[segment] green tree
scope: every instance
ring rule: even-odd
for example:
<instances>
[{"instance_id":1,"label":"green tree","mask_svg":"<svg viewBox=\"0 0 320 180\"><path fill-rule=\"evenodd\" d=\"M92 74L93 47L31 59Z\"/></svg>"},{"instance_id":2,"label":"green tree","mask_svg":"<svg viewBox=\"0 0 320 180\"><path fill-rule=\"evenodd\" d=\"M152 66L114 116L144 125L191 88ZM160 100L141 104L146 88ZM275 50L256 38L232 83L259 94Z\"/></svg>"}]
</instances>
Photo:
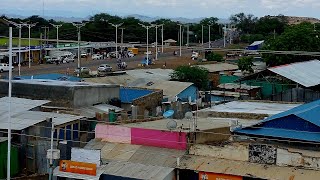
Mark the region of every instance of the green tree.
<instances>
[{"instance_id":1,"label":"green tree","mask_svg":"<svg viewBox=\"0 0 320 180\"><path fill-rule=\"evenodd\" d=\"M180 66L174 70L174 72L169 76L171 76L171 80L174 80L184 82L190 82L194 83L196 87L203 90L207 89L209 80L208 79L208 70L204 68L196 66Z\"/></svg>"},{"instance_id":2,"label":"green tree","mask_svg":"<svg viewBox=\"0 0 320 180\"><path fill-rule=\"evenodd\" d=\"M258 18L251 14L245 15L247 14L242 13L238 13L238 14L233 15L230 17L230 21L231 21L233 25L234 23L236 27L244 33L250 33L254 32L256 23L258 20Z\"/></svg>"},{"instance_id":3,"label":"green tree","mask_svg":"<svg viewBox=\"0 0 320 180\"><path fill-rule=\"evenodd\" d=\"M283 33L275 39L270 39L265 43L264 49L268 50L281 51L303 51L320 52L320 32L314 29L314 25L310 23L302 23L297 25L293 25L285 29L284 33ZM273 66L285 64L302 61L306 61L312 59L312 56L306 56L286 54L264 54L263 57L269 66Z\"/></svg>"},{"instance_id":4,"label":"green tree","mask_svg":"<svg viewBox=\"0 0 320 180\"><path fill-rule=\"evenodd\" d=\"M238 66L241 71L244 72L246 72L244 71L252 73L255 71L252 69L253 63L253 57L249 56L250 57L241 57L238 62Z\"/></svg>"},{"instance_id":5,"label":"green tree","mask_svg":"<svg viewBox=\"0 0 320 180\"><path fill-rule=\"evenodd\" d=\"M208 61L215 61L219 62L223 61L223 56L222 55L217 53L212 52L208 54L206 58Z\"/></svg>"}]
</instances>

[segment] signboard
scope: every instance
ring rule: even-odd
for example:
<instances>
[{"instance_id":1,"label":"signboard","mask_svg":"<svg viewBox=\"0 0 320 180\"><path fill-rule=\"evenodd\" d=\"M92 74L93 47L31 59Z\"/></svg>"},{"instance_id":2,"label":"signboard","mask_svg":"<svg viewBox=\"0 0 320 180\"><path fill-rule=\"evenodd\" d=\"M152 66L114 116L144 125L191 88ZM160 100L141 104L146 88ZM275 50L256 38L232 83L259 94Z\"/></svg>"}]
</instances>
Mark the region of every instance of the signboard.
<instances>
[{"instance_id":1,"label":"signboard","mask_svg":"<svg viewBox=\"0 0 320 180\"><path fill-rule=\"evenodd\" d=\"M203 172L199 172L199 180L243 180L243 177L239 176L230 175L224 174L211 173Z\"/></svg>"},{"instance_id":2,"label":"signboard","mask_svg":"<svg viewBox=\"0 0 320 180\"><path fill-rule=\"evenodd\" d=\"M96 164L88 163L78 162L66 160L61 160L59 170L62 172L66 172L78 174L82 174L87 175L96 176L97 172L97 168Z\"/></svg>"}]
</instances>

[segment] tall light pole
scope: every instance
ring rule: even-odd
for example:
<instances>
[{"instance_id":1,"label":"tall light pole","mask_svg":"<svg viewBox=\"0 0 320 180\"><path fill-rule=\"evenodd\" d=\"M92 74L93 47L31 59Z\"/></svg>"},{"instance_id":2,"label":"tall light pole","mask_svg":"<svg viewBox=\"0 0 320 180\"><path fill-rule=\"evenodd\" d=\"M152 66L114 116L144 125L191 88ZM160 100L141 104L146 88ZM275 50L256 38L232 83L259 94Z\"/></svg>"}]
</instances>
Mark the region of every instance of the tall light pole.
<instances>
[{"instance_id":1,"label":"tall light pole","mask_svg":"<svg viewBox=\"0 0 320 180\"><path fill-rule=\"evenodd\" d=\"M118 51L118 47L117 43L118 39L118 27L122 26L124 24L122 23L118 24L108 23L111 25L116 28L116 58L118 58L118 53L119 55Z\"/></svg>"},{"instance_id":2,"label":"tall light pole","mask_svg":"<svg viewBox=\"0 0 320 180\"><path fill-rule=\"evenodd\" d=\"M187 46L189 46L189 24L187 24Z\"/></svg>"},{"instance_id":3,"label":"tall light pole","mask_svg":"<svg viewBox=\"0 0 320 180\"><path fill-rule=\"evenodd\" d=\"M152 25L155 27L156 31L156 46L155 44L156 52L156 60L158 60L158 28L164 25L162 24L158 25Z\"/></svg>"},{"instance_id":4,"label":"tall light pole","mask_svg":"<svg viewBox=\"0 0 320 180\"><path fill-rule=\"evenodd\" d=\"M143 24L139 23L139 25L140 25L147 30L147 53L146 51L147 59L146 64L148 67L149 63L149 29L155 26L153 25L151 25L147 26Z\"/></svg>"},{"instance_id":5,"label":"tall light pole","mask_svg":"<svg viewBox=\"0 0 320 180\"><path fill-rule=\"evenodd\" d=\"M202 46L204 43L204 25L202 25Z\"/></svg>"},{"instance_id":6,"label":"tall light pole","mask_svg":"<svg viewBox=\"0 0 320 180\"><path fill-rule=\"evenodd\" d=\"M11 176L11 139L11 104L12 86L12 49L12 27L9 27L9 84L8 91L9 89L8 96L9 100L8 111L8 140L7 165L7 179L10 180Z\"/></svg>"},{"instance_id":7,"label":"tall light pole","mask_svg":"<svg viewBox=\"0 0 320 180\"><path fill-rule=\"evenodd\" d=\"M50 23L52 26L56 28L56 45L57 49L59 45L59 28L63 26L63 24L57 25Z\"/></svg>"},{"instance_id":8,"label":"tall light pole","mask_svg":"<svg viewBox=\"0 0 320 180\"><path fill-rule=\"evenodd\" d=\"M223 32L224 34L223 33L224 39L224 47L226 47L226 24L223 30Z\"/></svg>"},{"instance_id":9,"label":"tall light pole","mask_svg":"<svg viewBox=\"0 0 320 180\"><path fill-rule=\"evenodd\" d=\"M208 42L209 40L208 47L211 48L211 25L208 25L208 37L209 39Z\"/></svg>"},{"instance_id":10,"label":"tall light pole","mask_svg":"<svg viewBox=\"0 0 320 180\"><path fill-rule=\"evenodd\" d=\"M181 55L182 47L182 41L181 43L182 39L182 27L183 25L182 24L178 24L180 28L179 32L181 33L179 33L180 37L179 35L180 49L179 47L180 51L180 58L182 54Z\"/></svg>"},{"instance_id":11,"label":"tall light pole","mask_svg":"<svg viewBox=\"0 0 320 180\"><path fill-rule=\"evenodd\" d=\"M161 29L162 33L162 54L164 51L164 24L162 24L162 31Z\"/></svg>"},{"instance_id":12,"label":"tall light pole","mask_svg":"<svg viewBox=\"0 0 320 180\"><path fill-rule=\"evenodd\" d=\"M31 28L35 26L36 26L37 23L32 23L34 24L30 23L32 24L23 23L23 25L27 27L29 31L29 49L28 47L29 51L29 68L31 68Z\"/></svg>"},{"instance_id":13,"label":"tall light pole","mask_svg":"<svg viewBox=\"0 0 320 180\"><path fill-rule=\"evenodd\" d=\"M80 49L81 33L81 28L85 26L87 24L85 23L71 23L77 28L78 32L78 68L82 67L81 66L81 58ZM79 73L82 73L80 72L81 70L79 69Z\"/></svg>"},{"instance_id":14,"label":"tall light pole","mask_svg":"<svg viewBox=\"0 0 320 180\"><path fill-rule=\"evenodd\" d=\"M23 26L23 24L18 24L14 22L10 21L6 19L4 19L4 20L13 25L19 29L19 43L18 47L19 51L18 54L19 58L18 62L19 60L18 65L18 72L20 77L21 75L21 30Z\"/></svg>"}]
</instances>

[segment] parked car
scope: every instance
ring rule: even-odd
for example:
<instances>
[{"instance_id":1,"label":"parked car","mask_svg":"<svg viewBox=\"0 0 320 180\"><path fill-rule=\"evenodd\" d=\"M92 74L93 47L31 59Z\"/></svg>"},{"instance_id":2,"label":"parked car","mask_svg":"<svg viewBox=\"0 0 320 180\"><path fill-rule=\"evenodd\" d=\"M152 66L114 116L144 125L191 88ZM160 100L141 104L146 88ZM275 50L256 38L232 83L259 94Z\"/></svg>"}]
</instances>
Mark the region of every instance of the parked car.
<instances>
[{"instance_id":1,"label":"parked car","mask_svg":"<svg viewBox=\"0 0 320 180\"><path fill-rule=\"evenodd\" d=\"M104 57L102 55L98 54L93 54L92 56L92 60L100 60Z\"/></svg>"},{"instance_id":2,"label":"parked car","mask_svg":"<svg viewBox=\"0 0 320 180\"><path fill-rule=\"evenodd\" d=\"M85 58L89 55L86 53L81 53L80 56L81 58Z\"/></svg>"},{"instance_id":3,"label":"parked car","mask_svg":"<svg viewBox=\"0 0 320 180\"><path fill-rule=\"evenodd\" d=\"M109 54L108 52L108 57L115 58L117 57L117 54L116 56L117 52L110 52Z\"/></svg>"},{"instance_id":4,"label":"parked car","mask_svg":"<svg viewBox=\"0 0 320 180\"><path fill-rule=\"evenodd\" d=\"M74 74L77 75L79 74L84 75L89 75L90 73L90 69L86 67L79 67L81 68L77 68L74 70Z\"/></svg>"},{"instance_id":5,"label":"parked car","mask_svg":"<svg viewBox=\"0 0 320 180\"><path fill-rule=\"evenodd\" d=\"M9 64L1 63L0 66L0 71L1 73L7 71L11 70L10 69ZM13 69L14 69L13 65L12 68Z\"/></svg>"},{"instance_id":6,"label":"parked car","mask_svg":"<svg viewBox=\"0 0 320 180\"><path fill-rule=\"evenodd\" d=\"M135 56L133 52L132 51L128 51L128 57L134 57Z\"/></svg>"},{"instance_id":7,"label":"parked car","mask_svg":"<svg viewBox=\"0 0 320 180\"><path fill-rule=\"evenodd\" d=\"M61 60L61 57L52 57L46 56L45 59L46 63L51 64L55 64L53 63L59 62L60 64Z\"/></svg>"},{"instance_id":8,"label":"parked car","mask_svg":"<svg viewBox=\"0 0 320 180\"><path fill-rule=\"evenodd\" d=\"M112 71L112 67L110 65L106 64L101 64L98 68L98 73L99 71L102 72L111 72Z\"/></svg>"},{"instance_id":9,"label":"parked car","mask_svg":"<svg viewBox=\"0 0 320 180\"><path fill-rule=\"evenodd\" d=\"M191 59L196 60L198 59L199 55L199 53L197 52L192 52Z\"/></svg>"}]
</instances>

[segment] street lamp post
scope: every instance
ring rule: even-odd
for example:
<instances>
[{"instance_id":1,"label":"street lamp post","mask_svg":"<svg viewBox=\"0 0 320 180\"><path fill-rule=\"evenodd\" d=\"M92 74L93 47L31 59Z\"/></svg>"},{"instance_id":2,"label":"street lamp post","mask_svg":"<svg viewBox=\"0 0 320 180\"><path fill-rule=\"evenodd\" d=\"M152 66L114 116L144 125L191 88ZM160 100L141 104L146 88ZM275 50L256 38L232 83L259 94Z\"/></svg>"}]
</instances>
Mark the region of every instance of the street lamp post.
<instances>
[{"instance_id":1,"label":"street lamp post","mask_svg":"<svg viewBox=\"0 0 320 180\"><path fill-rule=\"evenodd\" d=\"M35 26L36 26L37 23L30 24L24 23L22 24L27 27L29 31L29 49L28 47L29 53L29 68L31 68L31 28Z\"/></svg>"},{"instance_id":2,"label":"street lamp post","mask_svg":"<svg viewBox=\"0 0 320 180\"><path fill-rule=\"evenodd\" d=\"M224 35L223 34L224 37L224 47L226 47L226 24L223 31Z\"/></svg>"},{"instance_id":3,"label":"street lamp post","mask_svg":"<svg viewBox=\"0 0 320 180\"><path fill-rule=\"evenodd\" d=\"M211 26L213 25L208 25L209 31L209 45L208 45L210 49L211 47Z\"/></svg>"},{"instance_id":4,"label":"street lamp post","mask_svg":"<svg viewBox=\"0 0 320 180\"><path fill-rule=\"evenodd\" d=\"M63 24L57 25L50 23L53 27L55 27L57 32L56 33L56 48L58 48L59 44L59 28L62 27Z\"/></svg>"},{"instance_id":5,"label":"street lamp post","mask_svg":"<svg viewBox=\"0 0 320 180\"><path fill-rule=\"evenodd\" d=\"M156 46L155 44L156 52L156 60L158 60L158 28L164 25L162 24L158 25L152 25L155 27L156 31Z\"/></svg>"},{"instance_id":6,"label":"street lamp post","mask_svg":"<svg viewBox=\"0 0 320 180\"><path fill-rule=\"evenodd\" d=\"M117 43L118 39L118 27L122 26L124 24L122 23L118 24L108 23L111 25L116 28L116 58L118 58L118 53L119 55L118 51L118 47Z\"/></svg>"},{"instance_id":7,"label":"street lamp post","mask_svg":"<svg viewBox=\"0 0 320 180\"><path fill-rule=\"evenodd\" d=\"M204 43L204 25L202 25L202 46Z\"/></svg>"},{"instance_id":8,"label":"street lamp post","mask_svg":"<svg viewBox=\"0 0 320 180\"><path fill-rule=\"evenodd\" d=\"M87 24L85 23L72 23L76 28L77 26L78 34L78 68L82 67L81 66L81 58L80 49L81 33L81 28L85 26ZM79 69L79 76L81 73L81 69Z\"/></svg>"},{"instance_id":9,"label":"street lamp post","mask_svg":"<svg viewBox=\"0 0 320 180\"><path fill-rule=\"evenodd\" d=\"M126 28L120 28L121 30L121 52L123 52L123 45L124 41L123 43L124 39L124 29Z\"/></svg>"},{"instance_id":10,"label":"street lamp post","mask_svg":"<svg viewBox=\"0 0 320 180\"><path fill-rule=\"evenodd\" d=\"M146 51L147 59L146 64L148 67L149 63L149 29L155 26L153 25L147 26L143 24L139 23L139 25L140 25L147 30L147 53Z\"/></svg>"},{"instance_id":11,"label":"street lamp post","mask_svg":"<svg viewBox=\"0 0 320 180\"><path fill-rule=\"evenodd\" d=\"M182 24L178 24L180 27L180 32L179 30L180 34L179 32L180 37L179 35L179 40L180 44L179 42L180 46L179 48L180 50L180 57L182 55L181 50L182 52L182 41L181 43L182 39L182 35L181 32L182 34L181 30L182 32L182 27L183 25Z\"/></svg>"},{"instance_id":12,"label":"street lamp post","mask_svg":"<svg viewBox=\"0 0 320 180\"><path fill-rule=\"evenodd\" d=\"M162 54L164 51L164 25L162 23Z\"/></svg>"},{"instance_id":13,"label":"street lamp post","mask_svg":"<svg viewBox=\"0 0 320 180\"><path fill-rule=\"evenodd\" d=\"M11 176L11 139L11 105L12 87L12 27L9 27L9 81L8 85L9 83L8 91L9 89L8 96L9 100L8 113L8 140L7 165L7 179L10 180Z\"/></svg>"},{"instance_id":14,"label":"street lamp post","mask_svg":"<svg viewBox=\"0 0 320 180\"><path fill-rule=\"evenodd\" d=\"M189 46L189 23L187 26L187 46Z\"/></svg>"},{"instance_id":15,"label":"street lamp post","mask_svg":"<svg viewBox=\"0 0 320 180\"><path fill-rule=\"evenodd\" d=\"M13 25L19 29L19 42L18 47L19 51L18 54L19 58L18 62L19 60L18 65L18 72L20 77L21 75L21 30L23 26L23 24L18 24L14 22L4 19L4 20Z\"/></svg>"}]
</instances>

